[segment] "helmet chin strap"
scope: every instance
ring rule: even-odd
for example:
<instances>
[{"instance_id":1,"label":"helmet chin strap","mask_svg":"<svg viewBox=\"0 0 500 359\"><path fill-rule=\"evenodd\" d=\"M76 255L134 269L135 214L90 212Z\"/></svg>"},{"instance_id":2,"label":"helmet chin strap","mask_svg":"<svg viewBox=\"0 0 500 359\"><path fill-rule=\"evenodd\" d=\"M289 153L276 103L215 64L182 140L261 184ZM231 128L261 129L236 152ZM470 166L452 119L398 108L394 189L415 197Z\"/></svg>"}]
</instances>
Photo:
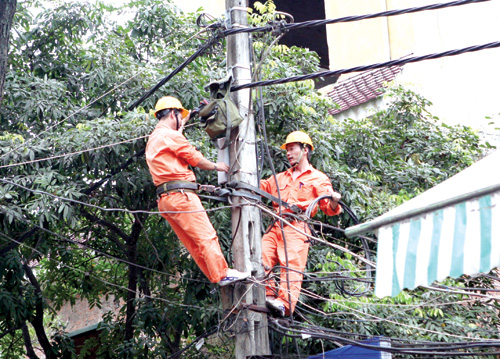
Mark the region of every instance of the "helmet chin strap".
<instances>
[{"instance_id":1,"label":"helmet chin strap","mask_svg":"<svg viewBox=\"0 0 500 359\"><path fill-rule=\"evenodd\" d=\"M172 113L174 114L176 121L176 131L180 130L179 129L179 125L178 114L177 114L175 109L172 109Z\"/></svg>"},{"instance_id":2,"label":"helmet chin strap","mask_svg":"<svg viewBox=\"0 0 500 359\"><path fill-rule=\"evenodd\" d=\"M299 157L295 163L291 165L291 169L292 168L296 167L299 163L304 153L304 149L303 147L300 153Z\"/></svg>"}]
</instances>

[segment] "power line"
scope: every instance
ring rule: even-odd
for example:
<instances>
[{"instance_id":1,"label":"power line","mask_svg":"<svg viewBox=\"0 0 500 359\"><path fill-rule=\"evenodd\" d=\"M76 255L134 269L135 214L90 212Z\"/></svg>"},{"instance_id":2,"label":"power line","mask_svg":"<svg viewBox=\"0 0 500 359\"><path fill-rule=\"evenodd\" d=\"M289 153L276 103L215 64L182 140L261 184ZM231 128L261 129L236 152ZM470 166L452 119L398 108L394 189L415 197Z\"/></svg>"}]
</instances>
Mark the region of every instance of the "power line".
<instances>
[{"instance_id":1,"label":"power line","mask_svg":"<svg viewBox=\"0 0 500 359\"><path fill-rule=\"evenodd\" d=\"M155 297L148 295L144 293L140 293L121 285L113 283L92 274L85 271L81 269L70 266L47 255L46 259L60 265L72 270L79 272L85 275L93 278L103 283L129 292L134 293L153 300L158 300L176 306L190 308L199 310L203 310L204 308L192 305L188 305L180 303L173 302L163 298ZM19 245L26 247L43 256L45 254L35 248L9 237L2 233L0 233L3 237Z\"/></svg>"},{"instance_id":2,"label":"power line","mask_svg":"<svg viewBox=\"0 0 500 359\"><path fill-rule=\"evenodd\" d=\"M274 23L266 26L234 29L227 30L223 32L224 36L232 35L243 32L247 33L258 32L287 32L285 31L311 27L322 26L330 24L350 22L381 17L392 16L430 10L434 10L463 5L483 2L491 0L461 0L451 2L404 9L385 11L371 14L354 16L350 16L334 19L318 20L314 20L296 23Z\"/></svg>"},{"instance_id":3,"label":"power line","mask_svg":"<svg viewBox=\"0 0 500 359\"><path fill-rule=\"evenodd\" d=\"M167 76L164 78L145 94L126 109L129 111L133 110L135 108L148 98L162 86L183 69L190 63L198 57L203 54L220 40L221 36L215 33L215 29L212 29L212 37L193 54L187 59L179 66Z\"/></svg>"},{"instance_id":4,"label":"power line","mask_svg":"<svg viewBox=\"0 0 500 359\"><path fill-rule=\"evenodd\" d=\"M466 337L449 333L444 333L429 329L414 326L404 323L399 322L385 318L381 318L371 314L358 310L355 309L344 304L340 302L336 302L336 304L340 304L338 305L345 307L354 312L356 312L361 315L371 317L377 319L381 322L385 322L394 324L402 326L423 332L430 333L439 334L448 336L463 339L468 339L470 338Z\"/></svg>"},{"instance_id":5,"label":"power line","mask_svg":"<svg viewBox=\"0 0 500 359\"><path fill-rule=\"evenodd\" d=\"M397 341L402 342L412 341L411 345L420 345L427 344L445 346L449 344L454 345L454 343L447 343L423 341L417 341L412 339L388 337L385 337L393 343ZM368 337L370 336L358 333L342 332L337 330L315 326L317 328L322 332L327 332L341 334L345 336ZM384 319L368 319L364 317L361 319L354 319L350 320L336 316L331 320L346 322L358 322L363 323L370 322L374 323L382 321ZM317 313L321 315L321 317L326 318L338 314L336 313L326 314L326 313L310 306L303 302L300 303L310 309L305 311L313 315ZM498 335L498 331L489 331L476 328L477 331L494 335ZM456 323L445 322L449 325L454 325L461 329L465 327L461 327ZM430 302L421 303L427 307L430 306ZM444 303L447 304L459 304L463 302ZM401 317L400 320L407 320L407 317ZM469 337L460 337L463 339L473 339ZM463 301L464 303L474 301L474 299L467 301ZM402 311L405 312L413 308L409 308ZM304 317L310 324L311 320ZM430 301L436 301L439 298L435 298ZM490 343L490 341L481 341L484 343ZM351 305L353 301L348 301L349 305ZM449 335L446 333L440 333L443 335ZM333 302L330 298L326 300ZM364 305L369 303L360 303ZM426 320L425 316L422 320ZM302 326L300 323L298 326Z\"/></svg>"},{"instance_id":6,"label":"power line","mask_svg":"<svg viewBox=\"0 0 500 359\"><path fill-rule=\"evenodd\" d=\"M147 135L131 139L113 143L112 144L104 145L88 149L73 152L59 155L28 161L15 163L6 165L0 165L0 169L5 168L23 165L31 164L44 161L67 157L80 154L87 152L98 150L134 141L146 138L149 136Z\"/></svg>"},{"instance_id":7,"label":"power line","mask_svg":"<svg viewBox=\"0 0 500 359\"><path fill-rule=\"evenodd\" d=\"M99 254L122 263L132 266L158 274L175 278L179 277L177 275L165 272L144 266L110 254L99 250L84 243L73 240L63 236L48 229L42 227L36 224L29 220L22 218L18 218L23 222L29 225L33 226L42 231L59 238L64 241L80 246L84 247L93 251ZM201 280L180 276L180 278L185 279L189 281L193 281L197 282L208 283L207 281ZM4 234L1 234L5 237L13 242L19 244L20 242L13 239ZM0 211L2 211L6 214L10 211L0 206ZM30 248L32 247L26 246Z\"/></svg>"},{"instance_id":8,"label":"power line","mask_svg":"<svg viewBox=\"0 0 500 359\"><path fill-rule=\"evenodd\" d=\"M345 69L330 71L318 72L304 75L300 75L287 78L272 80L259 81L232 87L230 91L236 91L249 88L267 86L292 82L302 81L324 77L334 76L344 74L355 72L360 72L375 69L393 66L400 66L409 63L413 63L421 61L446 57L453 56L465 53L500 47L500 41L479 45L471 46L464 48L426 55L413 57L368 65L353 67ZM480 0L483 1L490 1L488 0Z\"/></svg>"},{"instance_id":9,"label":"power line","mask_svg":"<svg viewBox=\"0 0 500 359\"><path fill-rule=\"evenodd\" d=\"M367 322L378 323L391 320L391 323L401 323L399 322L392 322L397 319L406 321L409 317L397 317L397 316L419 308L425 309L431 307L445 307L451 305L455 305L471 303L481 301L481 299L475 298L457 301L441 303L432 303L443 298L445 294L435 297L426 302L413 305L398 305L384 304L389 308L393 307L400 310L389 316L384 318L374 315L370 315L372 319L362 316L362 319L348 319L340 318L337 312L328 313L312 307L303 301L300 301L302 310L307 306L309 314L317 315L323 318L328 318L335 317L332 319L336 321L357 322ZM346 306L341 298L326 298L305 289L303 294L315 300L320 300L332 303L332 305L341 305L347 310L351 309L353 303L365 308L368 306L384 306L383 303L356 302L349 299L345 301ZM441 322L446 323L449 328L453 326L463 330L472 330L465 325L460 326L460 323L446 321L446 318L442 318ZM488 330L481 328L474 328L474 334L478 332L498 335L498 331ZM425 316L421 317L410 316L425 322L430 318ZM346 311L341 313L347 315L359 315ZM469 336L465 337L461 335L460 339L472 339ZM450 336L452 335L442 331L442 335ZM439 322L441 320L433 317L433 321ZM423 330L428 330L424 328Z\"/></svg>"},{"instance_id":10,"label":"power line","mask_svg":"<svg viewBox=\"0 0 500 359\"><path fill-rule=\"evenodd\" d=\"M45 161L77 155L83 153L107 148L122 144L131 142L147 138L149 135L142 136L109 144L91 148L83 150L76 151L69 153L43 158L23 162L19 162L6 165L0 165L0 169L5 168L17 166L30 164ZM185 128L197 125L198 124L195 123L184 126Z\"/></svg>"},{"instance_id":11,"label":"power line","mask_svg":"<svg viewBox=\"0 0 500 359\"><path fill-rule=\"evenodd\" d=\"M282 326L278 320L274 320L270 322L276 327L273 328L286 336L293 337L302 338L306 335L327 340L336 341L348 345L353 345L359 347L385 352L419 355L450 356L470 356L475 355L479 356L486 355L493 355L500 354L500 351L490 352L469 352L457 351L461 349L500 347L500 341L488 342L483 342L447 343L443 345L430 346L417 348L408 349L399 347L384 347L368 344L355 340L350 339L331 333L327 333L321 328L303 328L295 329L288 326ZM290 332L297 333L296 335L290 334ZM452 352L449 350L456 350Z\"/></svg>"},{"instance_id":12,"label":"power line","mask_svg":"<svg viewBox=\"0 0 500 359\"><path fill-rule=\"evenodd\" d=\"M343 252L348 253L352 256L356 258L364 263L369 265L375 268L375 264L365 258L360 256L346 248L340 246L333 243L328 242L320 238L310 235L299 229L287 220L281 217L270 210L263 206L258 203L253 204L258 207L262 210L273 216L298 232L302 233L304 235L308 238L315 240L326 245L339 250Z\"/></svg>"},{"instance_id":13,"label":"power line","mask_svg":"<svg viewBox=\"0 0 500 359\"><path fill-rule=\"evenodd\" d=\"M42 194L59 200L66 201L96 209L109 212L124 212L130 214L137 214L141 213L146 214L179 213L194 213L202 211L206 212L223 210L223 209L236 207L244 205L254 205L265 211L285 223L289 224L289 222L285 219L280 217L276 214L262 205L250 202L243 204L239 204L226 206L222 206L215 208L191 211L158 211L132 210L121 208L106 208L73 199L58 196L48 192L29 188L25 186L4 179L0 179L0 181L23 189L33 193ZM345 248L329 242L321 238L305 234L310 238L326 245L348 253L362 261L368 262L373 268L374 264L361 257ZM300 229L297 228L290 224L294 229L300 232Z\"/></svg>"},{"instance_id":14,"label":"power line","mask_svg":"<svg viewBox=\"0 0 500 359\"><path fill-rule=\"evenodd\" d=\"M137 76L143 72L139 70L139 72L129 78L97 98L95 99L85 106L72 113L65 118L56 123L48 128L37 134L33 137L27 140L18 146L5 153L0 156L2 158L13 152L18 149L25 146L29 143L38 138L43 134L58 126L72 117L79 113L88 108L96 102L105 97L119 88L123 86Z\"/></svg>"},{"instance_id":15,"label":"power line","mask_svg":"<svg viewBox=\"0 0 500 359\"><path fill-rule=\"evenodd\" d=\"M23 189L33 193L38 194L46 195L55 199L74 203L107 212L124 212L130 214L161 214L166 213L170 214L183 213L196 213L203 212L218 211L224 209L236 207L241 206L240 204L234 205L222 206L210 209L199 210L185 211L158 211L136 210L131 210L124 208L106 208L88 203L73 199L69 198L62 197L45 191L33 189L27 187L5 179L0 178L0 182L3 182Z\"/></svg>"}]
</instances>

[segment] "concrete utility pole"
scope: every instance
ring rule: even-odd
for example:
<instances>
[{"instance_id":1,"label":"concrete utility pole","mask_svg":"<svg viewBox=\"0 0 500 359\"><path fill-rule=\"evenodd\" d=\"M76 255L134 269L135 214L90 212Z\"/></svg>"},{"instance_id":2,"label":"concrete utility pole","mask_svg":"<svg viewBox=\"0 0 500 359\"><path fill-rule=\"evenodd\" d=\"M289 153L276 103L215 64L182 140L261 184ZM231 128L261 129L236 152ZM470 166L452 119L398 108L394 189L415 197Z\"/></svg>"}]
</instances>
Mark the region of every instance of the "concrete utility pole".
<instances>
[{"instance_id":1,"label":"concrete utility pole","mask_svg":"<svg viewBox=\"0 0 500 359\"><path fill-rule=\"evenodd\" d=\"M226 309L236 307L235 314L237 319L233 328L236 337L235 346L236 359L242 359L256 355L266 355L270 353L266 314L248 310L240 310L241 304L257 305L265 308L265 288L259 285L246 285L238 282L234 287L230 286L223 290L223 300ZM232 98L244 120L237 129L233 130L229 152L232 180L244 182L255 186L259 186L259 179L257 175L257 164L255 146L255 130L251 99L251 89L246 89L232 93ZM232 209L232 228L234 240L232 250L235 266L238 270L251 271L253 276L260 277L264 275L261 257L261 228L260 215L258 209L252 206L243 206ZM244 33L227 36L227 66L228 74L233 74L234 85L239 85L251 82L249 34ZM226 15L227 25L233 27L247 26L247 0L226 0ZM233 204L244 203L246 200L236 196L232 198Z\"/></svg>"}]
</instances>

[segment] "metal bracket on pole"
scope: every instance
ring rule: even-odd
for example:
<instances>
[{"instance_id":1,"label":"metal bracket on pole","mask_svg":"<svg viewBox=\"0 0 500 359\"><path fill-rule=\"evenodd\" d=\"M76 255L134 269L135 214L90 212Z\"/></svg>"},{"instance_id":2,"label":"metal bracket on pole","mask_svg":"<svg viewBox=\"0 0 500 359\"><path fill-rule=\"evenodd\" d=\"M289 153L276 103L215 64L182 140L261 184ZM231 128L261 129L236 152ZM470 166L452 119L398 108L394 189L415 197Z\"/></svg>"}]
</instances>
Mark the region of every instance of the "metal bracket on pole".
<instances>
[{"instance_id":1,"label":"metal bracket on pole","mask_svg":"<svg viewBox=\"0 0 500 359\"><path fill-rule=\"evenodd\" d=\"M225 26L227 30L231 29L233 27L244 27L244 26L237 24L232 24L232 15L231 15L233 10L238 10L247 12L248 11L246 7L233 7L231 8L226 10L225 15Z\"/></svg>"}]
</instances>

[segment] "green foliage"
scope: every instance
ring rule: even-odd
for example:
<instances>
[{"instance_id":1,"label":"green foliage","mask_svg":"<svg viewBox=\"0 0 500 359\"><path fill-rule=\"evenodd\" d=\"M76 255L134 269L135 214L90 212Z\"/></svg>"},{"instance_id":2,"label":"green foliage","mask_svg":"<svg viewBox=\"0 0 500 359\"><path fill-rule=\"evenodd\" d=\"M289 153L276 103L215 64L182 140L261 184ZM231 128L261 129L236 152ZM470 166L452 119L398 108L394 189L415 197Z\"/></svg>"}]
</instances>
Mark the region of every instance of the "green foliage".
<instances>
[{"instance_id":1,"label":"green foliage","mask_svg":"<svg viewBox=\"0 0 500 359\"><path fill-rule=\"evenodd\" d=\"M186 106L193 106L202 95L202 86L220 75L218 53L201 58L183 73L189 80L175 78L139 108L127 113L126 108L193 53L201 40L186 41L196 32L193 15L184 15L165 1L135 1L117 10L102 4L63 2L38 10L36 17L27 9L32 3L20 2L15 27L17 36L12 37L10 62L12 70L8 75L6 86L7 95L0 111L2 165L26 163L2 168L2 177L10 182L0 186L2 249L31 229L36 235L31 235L0 261L5 268L11 266L10 256L24 262L30 260L43 291L43 304L48 307L47 316L67 302L74 303L77 296L88 301L91 306L100 306L104 295L127 299L129 262L152 270L141 270L138 290L152 300L136 302L135 327L147 326L144 332L151 338L162 337L161 344L150 342L149 350L134 354L134 344L123 342L124 317L108 316L104 323L114 323L102 335L109 340L99 350L113 357L117 349L144 357L158 357L157 353L166 350L172 353L178 350L183 338L201 334L205 326L212 326L218 309L208 292L212 289L162 218L99 208L147 211L155 208L154 188L141 151L145 145L145 138L157 123L149 112L158 96L167 93L178 95ZM11 339L20 338L19 331L5 332L31 318L34 309L33 288L24 277L20 265L8 271L9 281L4 282L1 332ZM61 354L68 350L64 332L54 331L52 348ZM109 21L113 12L136 12L129 22L120 27ZM207 149L209 145L198 129L190 131L195 141ZM133 340L138 348L146 340L139 330ZM134 257L126 250L132 240L137 241ZM228 215L216 214L215 220L227 221ZM97 207L81 206L80 201ZM206 177L201 180L208 182L215 179ZM209 309L199 310L200 303ZM87 343L84 352L94 344ZM163 323L176 323L173 328ZM99 183L93 192L88 189ZM229 235L222 240L229 242Z\"/></svg>"},{"instance_id":2,"label":"green foliage","mask_svg":"<svg viewBox=\"0 0 500 359\"><path fill-rule=\"evenodd\" d=\"M390 88L386 95L390 102L388 108L378 112L370 118L356 120L348 119L340 123L332 121L334 141L337 145L334 150L336 161L341 171L345 173L339 187L346 201L356 204L356 209L361 218L368 219L383 213L392 207L432 187L472 164L480 158L486 146L480 144L479 136L466 126L450 126L440 123L428 113L427 108L431 103L417 94L400 86ZM360 181L362 191L356 190ZM335 173L330 174L335 177Z\"/></svg>"}]
</instances>

